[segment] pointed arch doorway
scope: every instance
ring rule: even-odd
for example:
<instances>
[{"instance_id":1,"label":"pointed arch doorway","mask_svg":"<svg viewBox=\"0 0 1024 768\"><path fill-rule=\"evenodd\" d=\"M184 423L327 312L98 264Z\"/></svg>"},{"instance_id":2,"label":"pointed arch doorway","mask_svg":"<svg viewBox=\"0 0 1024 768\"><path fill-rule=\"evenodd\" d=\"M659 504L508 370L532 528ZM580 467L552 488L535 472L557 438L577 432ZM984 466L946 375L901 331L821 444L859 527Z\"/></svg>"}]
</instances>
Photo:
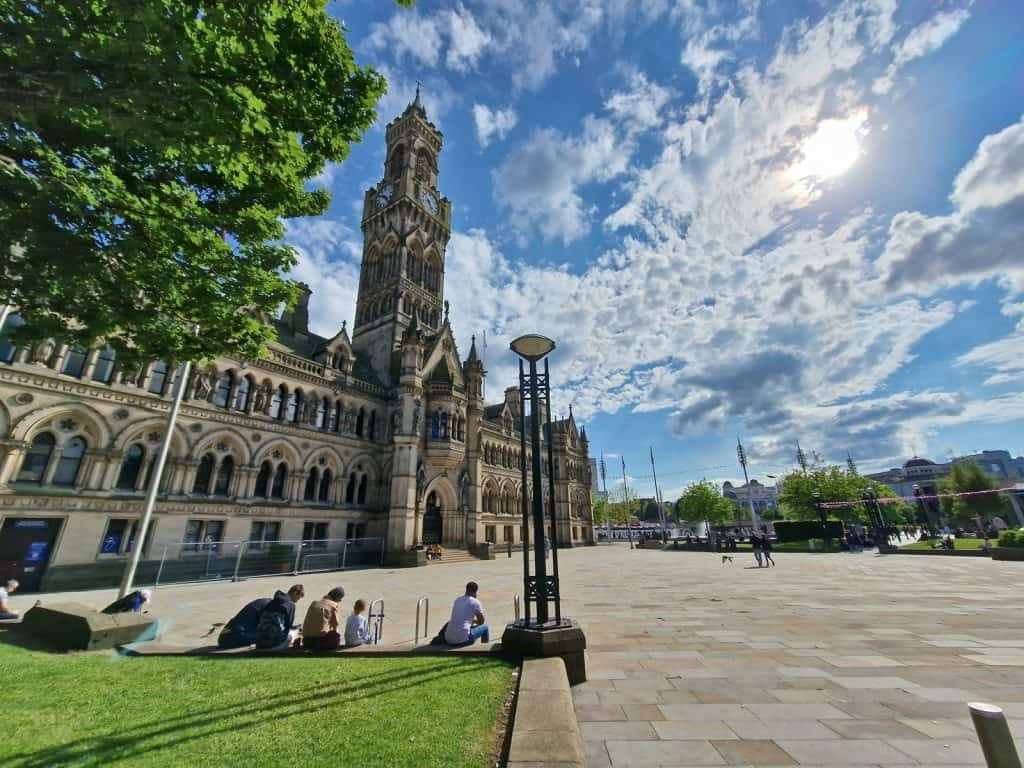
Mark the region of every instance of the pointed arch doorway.
<instances>
[{"instance_id":1,"label":"pointed arch doorway","mask_svg":"<svg viewBox=\"0 0 1024 768\"><path fill-rule=\"evenodd\" d=\"M441 544L443 533L443 521L439 499L436 491L431 491L427 497L424 512L422 534L423 545Z\"/></svg>"}]
</instances>

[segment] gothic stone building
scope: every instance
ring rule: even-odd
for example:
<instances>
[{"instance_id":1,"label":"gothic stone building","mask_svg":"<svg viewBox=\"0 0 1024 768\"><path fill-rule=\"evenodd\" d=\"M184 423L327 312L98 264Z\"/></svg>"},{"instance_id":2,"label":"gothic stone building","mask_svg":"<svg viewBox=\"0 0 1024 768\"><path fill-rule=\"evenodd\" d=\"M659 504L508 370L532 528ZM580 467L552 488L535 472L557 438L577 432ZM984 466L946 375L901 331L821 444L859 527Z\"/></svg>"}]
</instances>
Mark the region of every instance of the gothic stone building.
<instances>
[{"instance_id":1,"label":"gothic stone building","mask_svg":"<svg viewBox=\"0 0 1024 768\"><path fill-rule=\"evenodd\" d=\"M273 322L279 335L262 360L223 358L197 368L188 382L143 559L150 567L158 558L197 559L233 541L249 541L247 553L288 542L377 541L376 556L396 563L422 560L409 554L431 543L478 552L521 542L519 393L512 387L498 405L484 405L485 372L474 343L463 361L453 336L443 295L445 252L450 233L451 203L438 194L437 177L442 138L417 99L386 128L387 153L383 180L364 194L364 246L354 328L324 339L308 328L310 290L305 288L295 309ZM77 350L52 339L32 348L16 348L0 339L0 577L17 577L30 590L115 583L134 544L146 489L171 403L176 370L157 360L138 372L124 370L109 349ZM557 536L564 546L593 543L587 438L570 416L543 433L554 449Z\"/></svg>"}]
</instances>

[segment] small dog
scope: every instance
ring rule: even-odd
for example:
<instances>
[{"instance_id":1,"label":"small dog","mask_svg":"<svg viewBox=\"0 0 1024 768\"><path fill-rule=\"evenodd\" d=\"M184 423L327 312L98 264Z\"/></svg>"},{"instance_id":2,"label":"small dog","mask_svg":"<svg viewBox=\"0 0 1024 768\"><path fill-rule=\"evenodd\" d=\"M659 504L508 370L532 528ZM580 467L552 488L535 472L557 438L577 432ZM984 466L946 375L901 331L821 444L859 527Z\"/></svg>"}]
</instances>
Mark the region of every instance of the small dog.
<instances>
[{"instance_id":1,"label":"small dog","mask_svg":"<svg viewBox=\"0 0 1024 768\"><path fill-rule=\"evenodd\" d=\"M733 557L728 555L722 555L722 564L725 564L728 560L729 564L733 562Z\"/></svg>"}]
</instances>

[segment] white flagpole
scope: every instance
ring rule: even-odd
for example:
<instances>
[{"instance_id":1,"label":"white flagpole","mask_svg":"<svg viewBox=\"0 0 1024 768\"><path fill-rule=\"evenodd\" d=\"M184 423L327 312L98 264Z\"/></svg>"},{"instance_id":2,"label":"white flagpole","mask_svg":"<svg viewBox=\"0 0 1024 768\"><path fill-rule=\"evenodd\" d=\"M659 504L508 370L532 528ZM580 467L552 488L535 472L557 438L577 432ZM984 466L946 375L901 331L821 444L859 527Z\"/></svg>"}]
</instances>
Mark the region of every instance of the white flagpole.
<instances>
[{"instance_id":1,"label":"white flagpole","mask_svg":"<svg viewBox=\"0 0 1024 768\"><path fill-rule=\"evenodd\" d=\"M133 583L151 521L153 511L161 482L166 461L169 452L178 413L185 389L186 389L192 362L186 361L182 366L175 385L174 396L157 459L147 492L142 520L132 548L131 560L123 575L118 597L122 598L132 590ZM193 333L198 335L199 327L194 325Z\"/></svg>"}]
</instances>

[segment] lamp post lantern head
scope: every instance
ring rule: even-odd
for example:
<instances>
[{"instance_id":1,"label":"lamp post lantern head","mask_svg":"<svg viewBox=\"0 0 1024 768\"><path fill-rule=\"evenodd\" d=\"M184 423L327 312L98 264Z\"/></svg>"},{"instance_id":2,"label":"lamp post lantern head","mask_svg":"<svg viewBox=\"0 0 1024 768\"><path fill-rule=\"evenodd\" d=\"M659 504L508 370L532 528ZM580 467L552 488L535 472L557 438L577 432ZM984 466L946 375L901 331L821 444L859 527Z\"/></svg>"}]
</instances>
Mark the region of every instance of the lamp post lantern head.
<instances>
[{"instance_id":1,"label":"lamp post lantern head","mask_svg":"<svg viewBox=\"0 0 1024 768\"><path fill-rule=\"evenodd\" d=\"M553 350L556 345L554 341L544 336L537 334L526 334L515 339L511 342L510 347L516 354L528 361L535 362L541 360Z\"/></svg>"}]
</instances>

